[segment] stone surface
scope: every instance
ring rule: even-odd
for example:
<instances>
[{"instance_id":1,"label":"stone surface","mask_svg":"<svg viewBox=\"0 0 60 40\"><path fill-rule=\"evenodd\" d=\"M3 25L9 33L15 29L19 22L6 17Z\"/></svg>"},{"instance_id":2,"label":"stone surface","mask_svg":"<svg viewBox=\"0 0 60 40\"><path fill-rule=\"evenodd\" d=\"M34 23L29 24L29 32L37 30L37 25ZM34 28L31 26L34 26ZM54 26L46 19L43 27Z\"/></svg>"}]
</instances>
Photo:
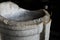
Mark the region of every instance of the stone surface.
<instances>
[{"instance_id":1,"label":"stone surface","mask_svg":"<svg viewBox=\"0 0 60 40\"><path fill-rule=\"evenodd\" d=\"M47 25L47 26L45 26L47 22L48 23L49 20L50 20L50 16L46 10L41 11L39 10L39 11L29 11L29 10L26 10L18 7L17 5L11 2L4 2L0 4L0 16L2 16L3 19L3 21L5 24L0 25L1 26L0 30L3 30L1 31L4 34L2 35L4 39L3 40L6 40L7 39L7 40L20 40L21 39L21 40L39 40L40 33L42 32L43 27L45 27L45 29L46 31L43 32L45 34L45 33L48 33L48 37L49 37L49 32L51 32L49 31L50 29L48 30L48 27L50 27L50 25L49 26ZM44 15L41 16L42 13L40 13L44 11L44 13L45 13ZM36 29L35 30L32 30L32 28L35 28L36 27ZM42 27L40 23L43 22ZM40 20L40 17L43 17L41 18L42 19L42 21ZM29 37L26 37L27 35L30 35ZM13 21L11 21L10 19L13 19ZM14 20L19 20L19 22ZM12 25L8 25L8 24L12 24ZM49 40L47 38L44 39ZM21 22L21 21L24 21L24 22ZM5 18L7 18L6 20ZM35 35L33 35L34 33ZM4 28L4 29L1 29ZM45 36L45 35L42 35ZM47 37L47 34L46 37ZM47 14L45 15L45 14ZM26 20L28 20L26 21ZM29 21L29 20L31 20ZM13 24L15 24L13 25ZM31 32L29 33L29 32ZM27 34L25 35L25 34ZM19 37L19 36L21 36ZM3 10L3 11L2 10ZM4 18L3 17L4 17ZM0 18L1 19L1 18ZM47 20L48 19L48 20ZM8 26L7 26L8 25ZM47 28L46 27L47 27ZM31 29L31 30L30 29ZM37 30L36 30L37 29ZM47 29L47 30L46 30ZM28 30L28 31L27 31ZM47 31L48 30L48 31ZM36 31L36 32L35 32ZM21 34L20 34L21 33ZM23 36L23 37L22 36ZM22 38L21 38L22 37Z\"/></svg>"}]
</instances>

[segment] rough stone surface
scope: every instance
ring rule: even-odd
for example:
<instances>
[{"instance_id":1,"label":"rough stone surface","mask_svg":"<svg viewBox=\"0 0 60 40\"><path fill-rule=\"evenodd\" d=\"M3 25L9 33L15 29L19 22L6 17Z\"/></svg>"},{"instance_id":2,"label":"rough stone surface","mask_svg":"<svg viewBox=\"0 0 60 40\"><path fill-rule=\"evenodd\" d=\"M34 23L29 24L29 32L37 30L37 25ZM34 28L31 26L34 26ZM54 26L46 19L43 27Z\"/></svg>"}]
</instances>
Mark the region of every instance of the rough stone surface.
<instances>
[{"instance_id":1,"label":"rough stone surface","mask_svg":"<svg viewBox=\"0 0 60 40\"><path fill-rule=\"evenodd\" d=\"M50 16L48 12L45 10L44 9L35 11L30 11L22 8L18 8L20 7L14 3L10 2L2 2L4 3L0 3L0 20L1 24L0 22L1 26L0 24L1 29L0 27L1 32L3 35L1 36L5 39L2 40L21 40L19 39L24 40L39 40L40 33L42 32L43 28L43 27L47 27L43 33L45 34L45 32L48 33L48 36L46 34L46 37L50 37L49 36L50 29L49 27L49 32L48 30L47 32L48 28L46 25L50 20ZM45 38L46 40L49 38ZM29 37L26 36L29 35ZM50 27L50 25L48 26ZM44 34L43 36L45 36ZM43 14L45 15L42 15ZM41 25L41 23L42 23L42 24ZM33 31L33 29L34 29L34 30ZM25 34L26 34L26 35L25 36ZM33 36L33 34L34 34L34 35ZM19 38L19 36L20 36L20 37ZM21 39L21 37L22 37L22 38Z\"/></svg>"}]
</instances>

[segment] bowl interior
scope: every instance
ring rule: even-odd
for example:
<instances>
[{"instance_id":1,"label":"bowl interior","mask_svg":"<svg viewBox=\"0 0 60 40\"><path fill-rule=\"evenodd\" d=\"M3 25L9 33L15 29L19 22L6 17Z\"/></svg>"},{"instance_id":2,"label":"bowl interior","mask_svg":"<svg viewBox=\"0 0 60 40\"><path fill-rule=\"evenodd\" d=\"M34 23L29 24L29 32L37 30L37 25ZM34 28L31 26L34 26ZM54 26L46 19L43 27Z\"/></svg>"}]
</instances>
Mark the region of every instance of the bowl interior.
<instances>
[{"instance_id":1,"label":"bowl interior","mask_svg":"<svg viewBox=\"0 0 60 40\"><path fill-rule=\"evenodd\" d=\"M42 11L27 11L25 12L26 11L23 12L15 13L12 17L8 16L9 17L4 16L6 17L2 16L5 18L9 20L18 21L25 21L34 20L42 17L46 14ZM6 15L8 15L7 13ZM12 15L12 14L11 13L11 15Z\"/></svg>"}]
</instances>

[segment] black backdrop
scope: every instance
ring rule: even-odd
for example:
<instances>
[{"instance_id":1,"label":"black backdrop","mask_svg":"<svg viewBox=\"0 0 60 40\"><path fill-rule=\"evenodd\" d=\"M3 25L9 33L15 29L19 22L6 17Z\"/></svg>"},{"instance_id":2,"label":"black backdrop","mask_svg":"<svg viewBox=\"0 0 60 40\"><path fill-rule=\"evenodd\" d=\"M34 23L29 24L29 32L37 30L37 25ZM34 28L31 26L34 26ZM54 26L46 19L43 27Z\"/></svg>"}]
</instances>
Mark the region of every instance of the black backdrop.
<instances>
[{"instance_id":1,"label":"black backdrop","mask_svg":"<svg viewBox=\"0 0 60 40\"><path fill-rule=\"evenodd\" d=\"M52 1L54 0L47 1L49 0L42 0L44 1L40 0L0 0L0 4L1 2L10 1L15 2L17 4L21 7L29 10L36 10L41 8L45 8L44 7L46 4L49 5L48 11L49 9L50 13L52 10L52 16L51 17L52 21L51 28L50 36L50 40L60 40L60 21L59 17L60 19L59 7L60 9L59 5L59 1L57 0Z\"/></svg>"},{"instance_id":2,"label":"black backdrop","mask_svg":"<svg viewBox=\"0 0 60 40\"><path fill-rule=\"evenodd\" d=\"M51 7L50 8L52 12L52 15L51 18L52 18L52 24L51 24L51 33L50 33L50 40L60 40L60 6L59 5L60 4L60 1L59 0L51 0L50 4L51 4ZM52 8L52 9L51 9Z\"/></svg>"},{"instance_id":3,"label":"black backdrop","mask_svg":"<svg viewBox=\"0 0 60 40\"><path fill-rule=\"evenodd\" d=\"M34 10L38 9L43 8L45 4L48 4L45 2L48 2L48 0L0 0L0 2L10 1L14 2L20 6L21 7L26 8L24 9Z\"/></svg>"}]
</instances>

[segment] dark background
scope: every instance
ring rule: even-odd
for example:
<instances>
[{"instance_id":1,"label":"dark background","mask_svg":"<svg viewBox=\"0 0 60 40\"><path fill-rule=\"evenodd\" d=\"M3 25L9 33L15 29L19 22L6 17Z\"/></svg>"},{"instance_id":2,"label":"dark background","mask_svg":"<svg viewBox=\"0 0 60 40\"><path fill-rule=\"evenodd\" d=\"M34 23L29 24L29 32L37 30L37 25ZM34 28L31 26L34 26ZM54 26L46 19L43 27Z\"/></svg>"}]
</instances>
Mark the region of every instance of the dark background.
<instances>
[{"instance_id":1,"label":"dark background","mask_svg":"<svg viewBox=\"0 0 60 40\"><path fill-rule=\"evenodd\" d=\"M52 10L52 14L51 18L52 18L51 31L50 36L50 40L60 40L60 11L59 13L60 9L59 3L60 5L59 1L60 2L59 0L53 0L55 1L51 0L50 4L51 4L52 9L50 10Z\"/></svg>"},{"instance_id":2,"label":"dark background","mask_svg":"<svg viewBox=\"0 0 60 40\"><path fill-rule=\"evenodd\" d=\"M51 26L50 39L51 40L60 40L60 14L59 10L60 8L59 4L59 0L0 0L0 4L1 2L10 1L15 2L17 4L21 7L29 10L38 10L42 8L44 9L44 6L47 5L50 7L47 9L49 12L50 14L52 11L52 16L51 17L52 21Z\"/></svg>"}]
</instances>

